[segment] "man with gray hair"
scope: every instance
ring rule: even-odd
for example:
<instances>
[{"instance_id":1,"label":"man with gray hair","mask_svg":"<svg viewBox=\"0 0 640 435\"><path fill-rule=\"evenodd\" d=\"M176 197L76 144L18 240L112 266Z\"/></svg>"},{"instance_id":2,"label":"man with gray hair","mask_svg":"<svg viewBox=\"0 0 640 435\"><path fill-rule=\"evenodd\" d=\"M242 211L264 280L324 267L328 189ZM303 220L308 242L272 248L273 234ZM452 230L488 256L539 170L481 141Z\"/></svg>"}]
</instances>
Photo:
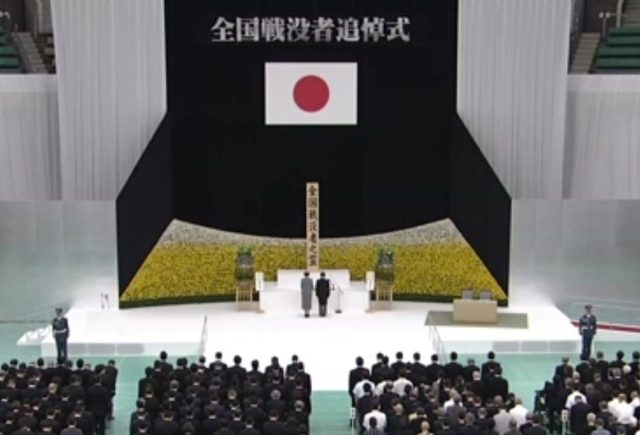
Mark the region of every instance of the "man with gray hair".
<instances>
[{"instance_id":1,"label":"man with gray hair","mask_svg":"<svg viewBox=\"0 0 640 435\"><path fill-rule=\"evenodd\" d=\"M521 435L521 433L519 429L518 430L519 425L517 421L516 420L512 418L509 422L509 430L504 434L507 435Z\"/></svg>"},{"instance_id":2,"label":"man with gray hair","mask_svg":"<svg viewBox=\"0 0 640 435\"><path fill-rule=\"evenodd\" d=\"M611 435L610 431L604 428L605 425L603 419L599 418L597 418L595 424L596 428L595 429L591 434L592 435Z\"/></svg>"},{"instance_id":3,"label":"man with gray hair","mask_svg":"<svg viewBox=\"0 0 640 435\"><path fill-rule=\"evenodd\" d=\"M515 406L509 410L509 414L516 423L518 427L525 423L528 410L523 406L521 398L518 397L514 399Z\"/></svg>"},{"instance_id":4,"label":"man with gray hair","mask_svg":"<svg viewBox=\"0 0 640 435\"><path fill-rule=\"evenodd\" d=\"M310 273L306 270L300 284L301 288L301 303L305 318L310 318L310 311L312 307L312 302L314 287L313 281L310 277Z\"/></svg>"}]
</instances>

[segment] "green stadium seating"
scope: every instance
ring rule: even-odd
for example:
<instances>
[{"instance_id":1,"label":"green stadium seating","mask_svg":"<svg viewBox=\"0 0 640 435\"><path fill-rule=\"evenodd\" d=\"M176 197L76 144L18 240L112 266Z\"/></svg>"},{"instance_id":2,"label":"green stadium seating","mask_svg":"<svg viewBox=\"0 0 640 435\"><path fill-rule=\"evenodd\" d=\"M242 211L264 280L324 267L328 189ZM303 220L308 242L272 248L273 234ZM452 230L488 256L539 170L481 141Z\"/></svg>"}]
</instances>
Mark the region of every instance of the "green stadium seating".
<instances>
[{"instance_id":1,"label":"green stadium seating","mask_svg":"<svg viewBox=\"0 0 640 435\"><path fill-rule=\"evenodd\" d=\"M7 39L5 35L0 35L0 46L6 45L7 41Z\"/></svg>"},{"instance_id":2,"label":"green stadium seating","mask_svg":"<svg viewBox=\"0 0 640 435\"><path fill-rule=\"evenodd\" d=\"M596 66L598 70L605 70L628 71L633 71L640 70L640 58L609 58L599 57L596 62Z\"/></svg>"},{"instance_id":3,"label":"green stadium seating","mask_svg":"<svg viewBox=\"0 0 640 435\"><path fill-rule=\"evenodd\" d=\"M636 46L640 45L640 36L625 36L627 35L619 36L614 35L607 38L607 45L612 46Z\"/></svg>"},{"instance_id":4,"label":"green stadium seating","mask_svg":"<svg viewBox=\"0 0 640 435\"><path fill-rule=\"evenodd\" d=\"M16 57L0 57L0 68L16 68L14 67L20 68L20 62L18 58Z\"/></svg>"},{"instance_id":5,"label":"green stadium seating","mask_svg":"<svg viewBox=\"0 0 640 435\"><path fill-rule=\"evenodd\" d=\"M610 30L605 44L601 45L597 52L595 67L597 71L604 72L618 72L627 73L640 71L640 26L634 25L608 29Z\"/></svg>"},{"instance_id":6,"label":"green stadium seating","mask_svg":"<svg viewBox=\"0 0 640 435\"><path fill-rule=\"evenodd\" d=\"M609 36L640 36L640 26L634 25L626 26L615 28L609 29Z\"/></svg>"},{"instance_id":7,"label":"green stadium seating","mask_svg":"<svg viewBox=\"0 0 640 435\"><path fill-rule=\"evenodd\" d=\"M14 46L10 46L6 45L4 46L0 46L0 57L14 57L18 56L18 54L17 50Z\"/></svg>"},{"instance_id":8,"label":"green stadium seating","mask_svg":"<svg viewBox=\"0 0 640 435\"><path fill-rule=\"evenodd\" d=\"M610 57L619 58L636 57L640 57L640 46L618 47L603 46L598 50L597 57Z\"/></svg>"}]
</instances>

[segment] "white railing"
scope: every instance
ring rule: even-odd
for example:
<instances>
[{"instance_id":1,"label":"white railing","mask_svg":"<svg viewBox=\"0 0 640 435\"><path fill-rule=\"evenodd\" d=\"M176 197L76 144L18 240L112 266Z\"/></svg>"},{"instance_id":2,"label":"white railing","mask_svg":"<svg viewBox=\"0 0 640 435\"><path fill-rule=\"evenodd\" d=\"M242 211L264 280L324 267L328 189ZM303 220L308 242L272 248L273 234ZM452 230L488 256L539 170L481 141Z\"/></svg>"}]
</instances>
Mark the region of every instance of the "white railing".
<instances>
[{"instance_id":1,"label":"white railing","mask_svg":"<svg viewBox=\"0 0 640 435\"><path fill-rule=\"evenodd\" d=\"M447 353L438 331L437 326L433 322L432 318L429 313L427 316L427 322L429 338L434 353L438 355L441 364L447 362Z\"/></svg>"},{"instance_id":2,"label":"white railing","mask_svg":"<svg viewBox=\"0 0 640 435\"><path fill-rule=\"evenodd\" d=\"M625 0L618 0L616 11L616 27L620 27L622 24L623 11L624 7Z\"/></svg>"},{"instance_id":3,"label":"white railing","mask_svg":"<svg viewBox=\"0 0 640 435\"><path fill-rule=\"evenodd\" d=\"M200 342L198 348L198 355L196 356L200 356L204 355L206 349L206 345L208 340L208 317L206 314L204 317L203 323L203 327L201 333Z\"/></svg>"},{"instance_id":4,"label":"white railing","mask_svg":"<svg viewBox=\"0 0 640 435\"><path fill-rule=\"evenodd\" d=\"M640 302L628 300L616 300L604 298L565 295L554 300L557 307L573 320L576 320L583 314L585 305L592 305L594 313L599 322L635 326L640 326Z\"/></svg>"},{"instance_id":5,"label":"white railing","mask_svg":"<svg viewBox=\"0 0 640 435\"><path fill-rule=\"evenodd\" d=\"M55 315L55 308L61 308L66 312L72 305L72 299L56 301L55 303L51 302L44 304L30 306L28 310L16 312L16 318L7 318L0 320L0 323L11 324L28 324L35 323L48 324Z\"/></svg>"}]
</instances>

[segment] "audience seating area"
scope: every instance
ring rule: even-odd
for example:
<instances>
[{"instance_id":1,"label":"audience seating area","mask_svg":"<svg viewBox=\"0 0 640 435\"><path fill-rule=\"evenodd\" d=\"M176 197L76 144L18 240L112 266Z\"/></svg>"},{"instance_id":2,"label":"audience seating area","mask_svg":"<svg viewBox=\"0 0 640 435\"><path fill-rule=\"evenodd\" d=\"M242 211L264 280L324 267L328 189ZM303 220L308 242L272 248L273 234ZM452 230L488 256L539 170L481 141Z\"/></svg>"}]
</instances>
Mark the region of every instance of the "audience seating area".
<instances>
[{"instance_id":1,"label":"audience seating area","mask_svg":"<svg viewBox=\"0 0 640 435\"><path fill-rule=\"evenodd\" d=\"M248 369L243 367L241 357L235 356L232 364L224 364L221 353L217 353L214 361L207 365L204 356L190 365L186 358L177 359L175 367L168 361L167 353L162 352L159 359L155 361L154 366L146 369L145 377L139 380L137 410L131 415L130 434L231 435L235 434L250 435L271 434L303 435L309 433L309 415L311 411L311 376L305 372L303 363L294 355L290 364L282 367L277 357L273 357L270 365L261 370L258 361L254 360Z\"/></svg>"},{"instance_id":2,"label":"audience seating area","mask_svg":"<svg viewBox=\"0 0 640 435\"><path fill-rule=\"evenodd\" d=\"M606 40L599 48L596 56L595 69L600 73L638 73L640 70L640 26L624 26L617 28L611 28Z\"/></svg>"},{"instance_id":3,"label":"audience seating area","mask_svg":"<svg viewBox=\"0 0 640 435\"><path fill-rule=\"evenodd\" d=\"M615 360L607 361L602 352L597 352L595 359L582 360L575 368L567 357L563 358L562 363L555 368L553 379L545 383L543 389L537 392L536 407L546 414L549 430L565 433L569 432L579 435L588 435L597 430L605 430L614 435L633 435L638 433L638 422L640 418L640 398L638 394L640 387L640 353L636 351L632 356L632 360L627 362L623 352L618 351Z\"/></svg>"},{"instance_id":4,"label":"audience seating area","mask_svg":"<svg viewBox=\"0 0 640 435\"><path fill-rule=\"evenodd\" d=\"M71 361L60 361L56 364L45 365L41 358L36 362L28 364L12 360L0 367L0 435L20 434L60 433L67 428L77 428L82 435L104 434L107 423L112 414L112 400L115 394L118 372L113 361L92 367L80 359L76 361L75 368ZM66 433L79 433L72 430Z\"/></svg>"},{"instance_id":5,"label":"audience seating area","mask_svg":"<svg viewBox=\"0 0 640 435\"><path fill-rule=\"evenodd\" d=\"M356 358L356 367L349 373L349 391L353 404L352 425L363 434L416 435L438 434L445 435L502 435L510 429L519 428L524 435L531 429L540 427L541 421L540 416L532 416L523 406L521 400L510 393L508 381L502 377L502 365L496 360L494 352L488 352L487 360L479 366L470 358L465 366L458 363L456 353L452 351L446 364L441 363L437 355L433 355L429 364L423 364L417 352L411 361L404 361L402 352L398 352L393 363L386 355L378 354L376 363L370 368L365 367L362 357ZM533 431L531 435L540 433Z\"/></svg>"},{"instance_id":6,"label":"audience seating area","mask_svg":"<svg viewBox=\"0 0 640 435\"><path fill-rule=\"evenodd\" d=\"M23 70L21 64L19 55L15 45L12 42L10 38L6 33L4 28L0 26L0 74L5 73L21 73Z\"/></svg>"}]
</instances>

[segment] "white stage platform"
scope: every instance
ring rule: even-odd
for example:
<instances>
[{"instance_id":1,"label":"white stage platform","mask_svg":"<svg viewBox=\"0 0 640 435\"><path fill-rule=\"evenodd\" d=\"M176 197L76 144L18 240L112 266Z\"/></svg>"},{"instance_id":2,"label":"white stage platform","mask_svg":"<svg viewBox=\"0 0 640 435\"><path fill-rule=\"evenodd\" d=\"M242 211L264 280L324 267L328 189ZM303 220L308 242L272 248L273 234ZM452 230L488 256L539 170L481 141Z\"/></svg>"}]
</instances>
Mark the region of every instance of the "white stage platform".
<instances>
[{"instance_id":1,"label":"white stage platform","mask_svg":"<svg viewBox=\"0 0 640 435\"><path fill-rule=\"evenodd\" d=\"M531 307L526 309L510 308L499 308L497 313L526 313L528 318L528 325L527 329L495 327L490 325L486 326L440 326L430 327L433 348L438 348L438 341L441 342L445 353L455 350L461 353L485 353L490 350L500 353L560 353L573 354L579 352L581 345L581 339L576 328L571 323L569 318L553 305L543 307ZM452 310L451 306L442 305L438 310Z\"/></svg>"},{"instance_id":2,"label":"white stage platform","mask_svg":"<svg viewBox=\"0 0 640 435\"><path fill-rule=\"evenodd\" d=\"M264 367L272 356L279 356L283 364L288 363L292 354L297 354L313 377L314 390L345 390L348 371L353 367L355 356L364 356L366 364L371 364L377 352L384 352L392 357L398 351L403 351L408 359L417 350L426 362L435 349L446 352L454 350L460 353L484 353L491 349L501 353L514 352L576 352L580 341L577 332L566 317L553 307L529 309L529 327L525 329L467 326L433 327L426 324L428 310L443 311L451 308L450 304L395 302L393 310L367 313L354 303L340 315L331 308L328 318L319 318L315 311L310 319L305 319L298 305L262 313L237 311L234 303L204 304L131 309L114 312L84 312L72 310L68 315L71 329L70 355L115 356L156 355L162 350L168 351L171 357L205 355L211 359L216 351L221 351L229 362L238 353L247 365L253 359L258 359ZM43 356L55 355L53 341L49 335L41 345ZM352 285L353 292L360 297L367 294L363 289L359 292ZM289 293L288 303L297 298L297 292ZM500 309L507 312L519 312L511 309ZM261 297L269 299L267 290Z\"/></svg>"},{"instance_id":3,"label":"white stage platform","mask_svg":"<svg viewBox=\"0 0 640 435\"><path fill-rule=\"evenodd\" d=\"M158 355L163 349L174 355L197 355L203 353L206 342L206 310L196 305L157 307L145 309L92 311L71 309L66 315L70 325L70 335L68 343L68 350L71 357L84 356L129 356ZM40 345L42 357L55 357L57 354L50 327L44 333L32 331L25 333L18 341L17 345Z\"/></svg>"}]
</instances>

